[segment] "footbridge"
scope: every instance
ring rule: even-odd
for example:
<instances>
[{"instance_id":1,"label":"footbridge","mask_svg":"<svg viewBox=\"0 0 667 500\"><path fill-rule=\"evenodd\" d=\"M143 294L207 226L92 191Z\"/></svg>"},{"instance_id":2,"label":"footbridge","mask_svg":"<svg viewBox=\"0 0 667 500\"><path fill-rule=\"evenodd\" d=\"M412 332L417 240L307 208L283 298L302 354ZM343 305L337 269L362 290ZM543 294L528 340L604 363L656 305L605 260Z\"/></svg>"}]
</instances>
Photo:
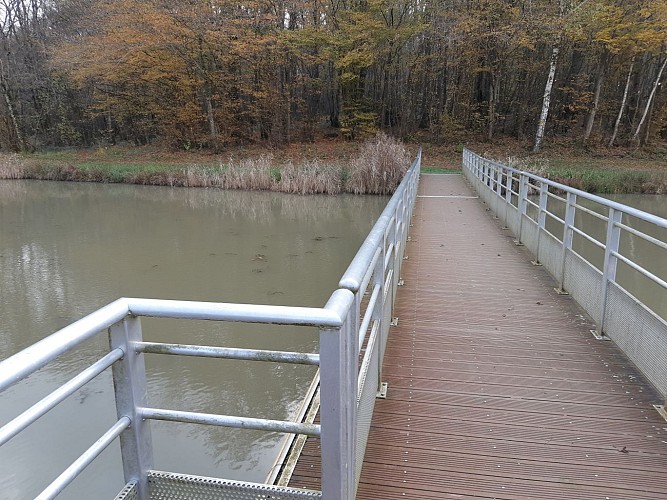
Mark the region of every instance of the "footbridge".
<instances>
[{"instance_id":1,"label":"footbridge","mask_svg":"<svg viewBox=\"0 0 667 500\"><path fill-rule=\"evenodd\" d=\"M116 301L0 363L0 392L5 390L96 335L109 335L109 352L71 380L0 428L1 446L107 368L113 372L117 422L57 478L48 480L40 498L55 498L111 443L119 441L126 485L119 485L118 499L293 499L298 498L353 499L491 498L504 499L666 499L667 492L667 428L663 403L667 394L667 220L565 186L464 151L462 174L420 175L420 153L325 306L320 309L125 298ZM181 355L319 366L303 405L290 422L151 407L145 379L145 356ZM282 432L285 444L264 484L258 484L154 470L150 426L153 419ZM288 325L317 330L321 344L316 354L142 341L141 316ZM638 249L654 246L662 257L646 259Z\"/></svg>"}]
</instances>

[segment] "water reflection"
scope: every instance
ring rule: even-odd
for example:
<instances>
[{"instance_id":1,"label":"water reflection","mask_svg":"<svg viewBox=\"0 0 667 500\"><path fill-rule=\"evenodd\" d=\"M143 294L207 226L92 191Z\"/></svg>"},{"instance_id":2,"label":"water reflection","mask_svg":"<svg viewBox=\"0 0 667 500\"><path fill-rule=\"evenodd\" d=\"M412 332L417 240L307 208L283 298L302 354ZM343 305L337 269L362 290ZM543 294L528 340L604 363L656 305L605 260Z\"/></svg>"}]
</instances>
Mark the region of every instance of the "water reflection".
<instances>
[{"instance_id":1,"label":"water reflection","mask_svg":"<svg viewBox=\"0 0 667 500\"><path fill-rule=\"evenodd\" d=\"M128 296L289 305L323 306L387 200L383 197L301 196L270 193L29 181L0 181L0 348L2 359L120 296ZM152 356L147 356L150 404L168 408L283 419L294 411L313 374L313 368L232 361ZM113 423L115 413L110 375L104 373L21 435L0 448L0 488L2 499L32 498ZM158 422L153 428L157 468L249 480L262 480L271 465L279 435ZM317 333L310 328L302 328L143 319L144 336L147 340L317 352ZM103 335L87 343L79 353L62 357L54 364L0 396L0 424L6 422L105 352L105 339ZM114 496L122 484L117 445L105 452L103 459L58 498L100 498ZM43 471L37 478L32 471Z\"/></svg>"}]
</instances>

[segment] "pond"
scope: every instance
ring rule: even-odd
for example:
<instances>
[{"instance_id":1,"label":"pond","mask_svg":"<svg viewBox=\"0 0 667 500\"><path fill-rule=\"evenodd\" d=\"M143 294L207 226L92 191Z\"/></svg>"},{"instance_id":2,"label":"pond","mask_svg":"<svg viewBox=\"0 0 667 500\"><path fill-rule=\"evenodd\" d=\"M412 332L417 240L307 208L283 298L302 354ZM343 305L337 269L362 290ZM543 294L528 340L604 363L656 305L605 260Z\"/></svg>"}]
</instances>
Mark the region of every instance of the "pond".
<instances>
[{"instance_id":1,"label":"pond","mask_svg":"<svg viewBox=\"0 0 667 500\"><path fill-rule=\"evenodd\" d=\"M31 181L0 181L0 360L7 357L119 297L136 297L322 307L385 205L387 197L353 196L295 196L276 193ZM314 374L313 367L147 355L149 405L164 408L279 419L286 419L297 408ZM105 372L0 449L0 488L3 500L33 498L116 421L110 372ZM156 469L260 482L267 476L281 442L282 435L174 423L152 422ZM240 347L318 352L318 337L315 330L205 322L142 319L145 340ZM71 356L67 355L0 395L0 425L5 423L104 354L106 338L102 334ZM124 484L118 444L114 443L59 498L112 498Z\"/></svg>"}]
</instances>

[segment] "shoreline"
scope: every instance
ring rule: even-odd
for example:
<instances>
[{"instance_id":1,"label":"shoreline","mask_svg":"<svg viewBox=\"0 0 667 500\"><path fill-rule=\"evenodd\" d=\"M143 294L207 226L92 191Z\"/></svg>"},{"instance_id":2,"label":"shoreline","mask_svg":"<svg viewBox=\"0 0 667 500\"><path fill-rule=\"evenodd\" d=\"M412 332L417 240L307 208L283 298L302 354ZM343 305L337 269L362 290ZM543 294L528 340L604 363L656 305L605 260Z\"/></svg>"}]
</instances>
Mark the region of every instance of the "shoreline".
<instances>
[{"instance_id":1,"label":"shoreline","mask_svg":"<svg viewBox=\"0 0 667 500\"><path fill-rule=\"evenodd\" d=\"M321 148L311 146L287 153L283 151L242 150L234 151L241 159L229 156L170 154L162 150L122 147L106 149L45 152L22 156L17 154L0 154L0 179L25 179L128 184L179 187L208 187L224 189L259 190L303 194L389 194L393 191L414 158L403 145L384 136L363 144L323 144ZM566 156L562 154L518 157L507 156L505 151L485 151L485 156L514 167L584 191L600 194L667 194L667 164L653 159L633 159L603 158L593 155ZM427 146L424 151L423 173L453 173L461 171L457 150L461 147Z\"/></svg>"}]
</instances>

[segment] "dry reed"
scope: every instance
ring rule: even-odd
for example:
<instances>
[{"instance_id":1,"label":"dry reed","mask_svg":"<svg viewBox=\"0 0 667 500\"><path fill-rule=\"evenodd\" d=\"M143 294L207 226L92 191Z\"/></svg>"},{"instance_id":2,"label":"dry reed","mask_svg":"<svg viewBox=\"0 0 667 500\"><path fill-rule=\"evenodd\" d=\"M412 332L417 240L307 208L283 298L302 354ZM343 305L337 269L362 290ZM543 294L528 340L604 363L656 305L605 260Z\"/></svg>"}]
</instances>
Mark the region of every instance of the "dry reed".
<instances>
[{"instance_id":1,"label":"dry reed","mask_svg":"<svg viewBox=\"0 0 667 500\"><path fill-rule=\"evenodd\" d=\"M347 191L357 194L389 194L394 192L410 166L410 156L404 145L399 141L381 132L376 138L365 142L361 149L359 156L350 162L349 179L347 185Z\"/></svg>"},{"instance_id":2,"label":"dry reed","mask_svg":"<svg viewBox=\"0 0 667 500\"><path fill-rule=\"evenodd\" d=\"M19 155L13 154L4 154L0 156L0 179L19 179L24 178L25 167Z\"/></svg>"},{"instance_id":3,"label":"dry reed","mask_svg":"<svg viewBox=\"0 0 667 500\"><path fill-rule=\"evenodd\" d=\"M78 168L67 163L49 163L44 161L26 160L17 155L0 155L0 179L32 179L95 182L119 182L133 184L220 188L234 190L267 190L298 194L337 194L344 192L359 194L390 194L395 190L410 165L410 157L402 143L382 133L374 139L364 143L358 157L351 160L348 167L325 163L320 160L306 160L300 164L289 163L277 165L271 155L263 155L256 159L233 160L214 166L190 166L183 168L166 168L162 170L137 170L127 171L113 167Z\"/></svg>"}]
</instances>

